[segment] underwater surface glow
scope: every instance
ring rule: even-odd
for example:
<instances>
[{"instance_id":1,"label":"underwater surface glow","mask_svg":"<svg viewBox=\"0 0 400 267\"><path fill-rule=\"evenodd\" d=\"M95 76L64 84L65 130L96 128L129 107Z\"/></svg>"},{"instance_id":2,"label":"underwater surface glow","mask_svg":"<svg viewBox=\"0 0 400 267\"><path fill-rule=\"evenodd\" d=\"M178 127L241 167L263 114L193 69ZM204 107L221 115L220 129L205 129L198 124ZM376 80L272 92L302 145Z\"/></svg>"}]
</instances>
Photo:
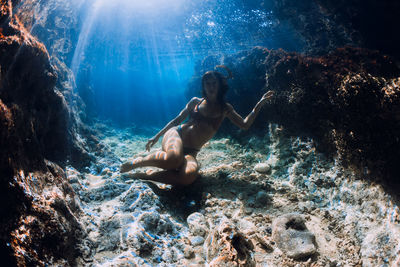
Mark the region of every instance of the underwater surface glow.
<instances>
[{"instance_id":1,"label":"underwater surface glow","mask_svg":"<svg viewBox=\"0 0 400 267\"><path fill-rule=\"evenodd\" d=\"M196 63L209 55L234 53L260 45L271 47L280 47L279 43L283 34L276 35L276 40L269 36L269 29L276 25L272 12L246 7L242 1L236 0L209 1L195 0L179 0L169 1L163 0L137 1L119 0L115 1L97 0L84 12L85 16L72 61L71 68L74 74L78 91L83 90L82 81L94 91L93 98L99 116L119 122L161 125L175 117L187 102L184 92L190 79L193 75ZM286 37L291 35L288 30Z\"/></svg>"},{"instance_id":2,"label":"underwater surface glow","mask_svg":"<svg viewBox=\"0 0 400 267\"><path fill-rule=\"evenodd\" d=\"M153 12L162 9L170 9L168 10L179 8L181 7L183 3L187 2L189 0L148 0L144 1L138 0L116 0L112 1L102 0L95 1L95 5L102 5L107 7L112 6L118 6L122 8L127 8L133 10L141 12Z\"/></svg>"}]
</instances>

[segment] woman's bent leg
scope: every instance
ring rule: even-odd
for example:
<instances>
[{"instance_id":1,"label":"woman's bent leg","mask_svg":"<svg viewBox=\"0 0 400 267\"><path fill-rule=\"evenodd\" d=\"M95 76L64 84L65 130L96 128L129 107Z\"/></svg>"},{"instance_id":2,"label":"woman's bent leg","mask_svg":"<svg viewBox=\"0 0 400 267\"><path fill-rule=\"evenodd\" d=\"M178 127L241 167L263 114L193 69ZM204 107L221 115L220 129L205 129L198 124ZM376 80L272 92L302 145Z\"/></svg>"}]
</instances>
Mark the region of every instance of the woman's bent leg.
<instances>
[{"instance_id":1,"label":"woman's bent leg","mask_svg":"<svg viewBox=\"0 0 400 267\"><path fill-rule=\"evenodd\" d=\"M121 165L121 173L129 171L136 168L150 166L162 168L168 170L178 169L182 165L184 157L183 156L183 149L182 142L181 138L175 128L172 128L165 133L162 143L162 150L154 152L149 155L145 157L141 157L137 158L130 162L126 162Z\"/></svg>"},{"instance_id":2,"label":"woman's bent leg","mask_svg":"<svg viewBox=\"0 0 400 267\"><path fill-rule=\"evenodd\" d=\"M167 170L163 171L153 172L149 174L145 173L137 173L137 178L145 180L149 180L163 183L167 184L178 185L188 185L194 182L198 175L198 168L199 170L198 164L195 158L190 155L186 155L182 167L178 170Z\"/></svg>"}]
</instances>

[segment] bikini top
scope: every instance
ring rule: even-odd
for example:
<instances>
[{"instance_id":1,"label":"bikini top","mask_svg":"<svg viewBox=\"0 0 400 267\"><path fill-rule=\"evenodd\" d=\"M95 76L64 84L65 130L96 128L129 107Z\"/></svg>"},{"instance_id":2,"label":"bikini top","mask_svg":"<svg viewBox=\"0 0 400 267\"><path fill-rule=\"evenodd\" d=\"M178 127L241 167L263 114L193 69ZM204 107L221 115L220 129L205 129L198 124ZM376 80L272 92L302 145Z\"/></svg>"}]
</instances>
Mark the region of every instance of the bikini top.
<instances>
[{"instance_id":1,"label":"bikini top","mask_svg":"<svg viewBox=\"0 0 400 267\"><path fill-rule=\"evenodd\" d=\"M204 122L210 125L215 129L219 129L218 128L222 122L222 113L220 116L213 118L215 117L209 117L205 116L201 113L199 109L199 105L206 99L202 98L199 103L196 104L196 105L190 113L190 117L189 121Z\"/></svg>"}]
</instances>

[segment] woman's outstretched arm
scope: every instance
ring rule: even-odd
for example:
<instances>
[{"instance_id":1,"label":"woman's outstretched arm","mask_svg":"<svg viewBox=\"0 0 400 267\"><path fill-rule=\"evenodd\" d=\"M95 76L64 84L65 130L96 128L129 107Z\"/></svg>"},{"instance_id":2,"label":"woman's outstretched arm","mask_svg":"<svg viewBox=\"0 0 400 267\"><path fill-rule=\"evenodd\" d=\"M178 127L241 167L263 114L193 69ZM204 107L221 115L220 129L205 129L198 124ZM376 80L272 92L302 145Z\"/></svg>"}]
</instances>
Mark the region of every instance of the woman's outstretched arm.
<instances>
[{"instance_id":1,"label":"woman's outstretched arm","mask_svg":"<svg viewBox=\"0 0 400 267\"><path fill-rule=\"evenodd\" d=\"M243 129L247 130L253 123L259 112L266 102L272 98L274 94L274 91L268 91L268 92L264 94L260 100L255 106L245 119L244 119L236 112L232 106L232 105L228 104L228 112L226 116L236 125L242 129Z\"/></svg>"},{"instance_id":2,"label":"woman's outstretched arm","mask_svg":"<svg viewBox=\"0 0 400 267\"><path fill-rule=\"evenodd\" d=\"M171 128L180 124L186 119L190 112L194 107L199 100L197 97L193 97L187 104L183 110L179 113L177 117L176 117L172 120L162 129L153 137L150 139L146 145L146 150L149 151L152 146L156 143L157 143L158 139L166 133Z\"/></svg>"}]
</instances>

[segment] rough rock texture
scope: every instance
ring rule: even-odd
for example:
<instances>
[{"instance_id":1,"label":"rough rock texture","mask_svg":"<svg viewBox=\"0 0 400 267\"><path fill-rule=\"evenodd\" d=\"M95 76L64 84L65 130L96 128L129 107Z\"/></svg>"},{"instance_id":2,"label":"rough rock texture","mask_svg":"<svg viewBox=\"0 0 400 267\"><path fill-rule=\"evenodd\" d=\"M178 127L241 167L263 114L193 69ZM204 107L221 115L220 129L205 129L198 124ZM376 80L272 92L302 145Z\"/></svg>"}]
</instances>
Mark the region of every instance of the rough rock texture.
<instances>
[{"instance_id":1,"label":"rough rock texture","mask_svg":"<svg viewBox=\"0 0 400 267\"><path fill-rule=\"evenodd\" d=\"M305 136L314 138L320 150L332 155L338 154L348 165L355 166L362 172L396 182L399 171L400 145L399 139L400 129L400 85L399 81L400 71L391 58L378 52L365 49L347 47L338 49L331 53L321 57L307 57L296 53L258 48L231 56L207 58L197 66L196 73L186 95L193 95L199 90L194 84L200 84L200 77L206 70L213 69L216 64L224 64L231 68L234 75L227 98L241 114L246 115L266 90L276 90L276 98L264 108L256 123L256 127L269 120L277 123L292 132L294 136Z\"/></svg>"},{"instance_id":2,"label":"rough rock texture","mask_svg":"<svg viewBox=\"0 0 400 267\"><path fill-rule=\"evenodd\" d=\"M50 161L64 162L69 158L88 163L88 155L83 149L73 128L74 122L64 96L57 88L57 72L50 63L46 48L27 32L17 16L13 15L13 6L17 5L19 1L0 1L0 8L0 90L0 142L1 152L0 156L1 224L0 242L3 255L9 255L3 259L12 266L16 263L20 265L42 265L52 263L71 264L78 253L78 240L85 234L75 216L80 212L72 189L65 181L64 171Z\"/></svg>"},{"instance_id":3,"label":"rough rock texture","mask_svg":"<svg viewBox=\"0 0 400 267\"><path fill-rule=\"evenodd\" d=\"M27 32L16 16L12 16L11 5L8 12L3 14L2 19L3 23L1 43L2 52L0 60L1 65L0 96L4 104L19 116L16 123L17 133L25 136L21 145L24 149L31 148L31 154L28 154L28 158L39 151L45 158L60 162L65 161L68 157L72 160L80 163L84 162L88 163L89 157L78 135L78 129L76 117L77 110L73 104L68 105L66 99L70 93L67 86L61 83L67 79L63 77L66 71L59 66L55 68L51 65L46 48ZM12 2L7 2L2 5L7 5Z\"/></svg>"},{"instance_id":4,"label":"rough rock texture","mask_svg":"<svg viewBox=\"0 0 400 267\"><path fill-rule=\"evenodd\" d=\"M272 236L273 240L277 243L278 247L288 255L288 257L295 259L303 259L312 255L317 252L315 244L315 235L309 232L305 224L306 221L303 215L297 214L287 214L279 217L274 220L272 226Z\"/></svg>"},{"instance_id":5,"label":"rough rock texture","mask_svg":"<svg viewBox=\"0 0 400 267\"><path fill-rule=\"evenodd\" d=\"M211 231L205 242L204 249L206 252L206 259L210 266L215 267L232 266L255 267L256 265L253 255L254 247L253 243L233 225L227 221L222 221L219 225L215 226L214 230Z\"/></svg>"},{"instance_id":6,"label":"rough rock texture","mask_svg":"<svg viewBox=\"0 0 400 267\"><path fill-rule=\"evenodd\" d=\"M75 74L66 66L72 67L74 58L75 50L78 44L85 18L86 10L90 8L91 1L78 0L70 1L56 0L44 1L22 0L16 11L18 16L24 25L30 32L34 36L44 44L49 52L51 62L58 76L56 88L62 92L71 111L71 116L75 117L74 121L78 124L73 127L79 132L83 127L79 121L89 122L93 116L95 108L94 103L94 93L93 89L87 80L87 76L91 67L88 62L80 67Z\"/></svg>"},{"instance_id":7,"label":"rough rock texture","mask_svg":"<svg viewBox=\"0 0 400 267\"><path fill-rule=\"evenodd\" d=\"M81 16L80 12L83 5L88 3L82 0L67 1L57 0L38 1L32 0L22 0L20 4L15 11L17 15L27 30L29 30L31 34L39 39L45 45L51 56L57 58L70 67L75 48L78 42L79 33L82 25Z\"/></svg>"},{"instance_id":8,"label":"rough rock texture","mask_svg":"<svg viewBox=\"0 0 400 267\"><path fill-rule=\"evenodd\" d=\"M50 264L61 265L66 266L75 264L76 257L80 256L80 240L86 236L85 231L78 219L78 217L81 212L79 201L76 197L70 185L66 182L66 178L63 170L56 165L50 162L46 162L47 166L44 170L26 173L21 170L14 178L13 185L13 190L18 192L18 195L14 197L13 202L5 200L8 205L6 211L2 210L3 215L1 225L4 231L1 236L1 242L11 249L10 262L16 260L17 266L44 266Z\"/></svg>"},{"instance_id":9,"label":"rough rock texture","mask_svg":"<svg viewBox=\"0 0 400 267\"><path fill-rule=\"evenodd\" d=\"M69 115L74 118L69 120L70 124L68 129L75 135L82 135L95 143L88 128L83 125L81 121L87 122L92 114L88 114L89 107L93 101L93 93L92 89L86 86L84 81L77 81L75 76L71 69L76 46L77 46L83 21L82 15L90 3L90 1L76 0L72 2L59 0L41 1L23 0L14 11L30 34L35 37L44 44L49 54L51 63L57 75L56 89L61 92L64 97L69 109ZM79 150L89 150L84 143L79 138L73 142L79 146ZM79 164L82 160L78 158L70 158L74 165ZM83 166L87 165L88 158L83 160ZM79 69L83 73L86 69ZM78 155L72 152L71 156Z\"/></svg>"}]
</instances>

